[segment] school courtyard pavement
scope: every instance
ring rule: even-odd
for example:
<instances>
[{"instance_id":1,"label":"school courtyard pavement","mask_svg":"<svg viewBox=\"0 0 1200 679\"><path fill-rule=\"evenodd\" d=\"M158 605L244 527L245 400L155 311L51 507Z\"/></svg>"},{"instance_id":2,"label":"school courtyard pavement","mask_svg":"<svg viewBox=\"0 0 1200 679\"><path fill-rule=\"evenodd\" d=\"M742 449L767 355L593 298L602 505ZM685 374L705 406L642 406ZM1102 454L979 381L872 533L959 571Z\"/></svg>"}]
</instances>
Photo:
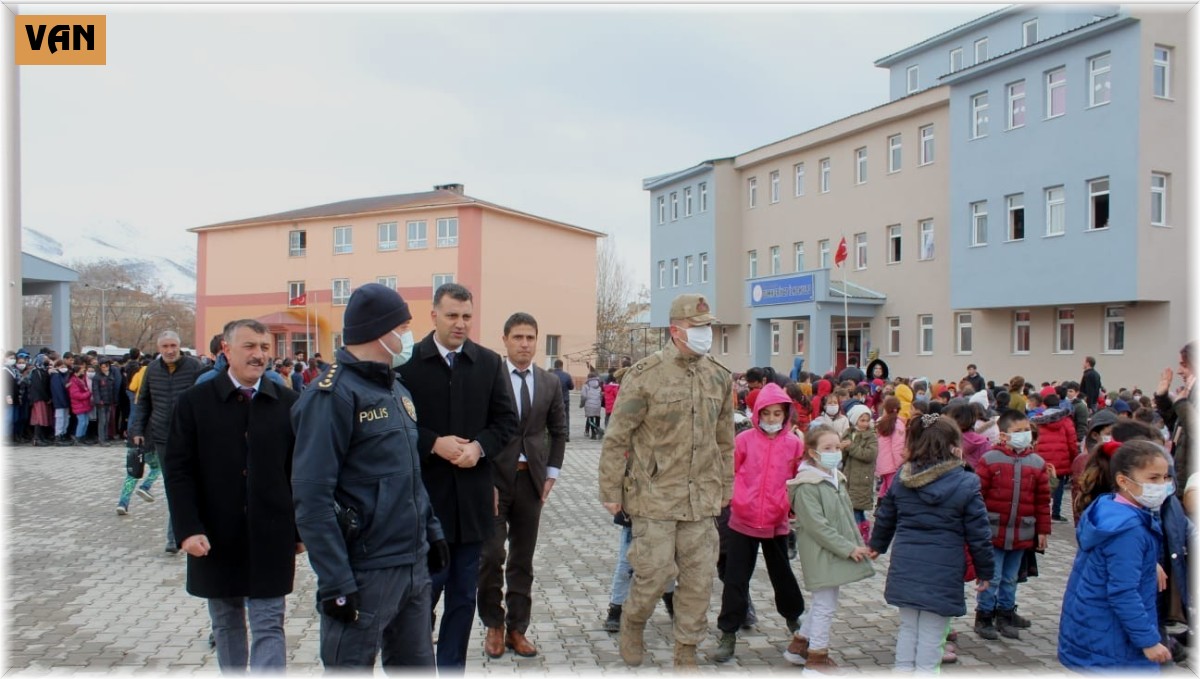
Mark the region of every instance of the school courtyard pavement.
<instances>
[{"instance_id":1,"label":"school courtyard pavement","mask_svg":"<svg viewBox=\"0 0 1200 679\"><path fill-rule=\"evenodd\" d=\"M5 673L23 676L68 673L218 673L216 658L207 643L209 624L204 601L185 594L185 556L164 553L164 506L161 483L155 485L153 504L133 498L130 516L118 517L114 511L124 472L123 447L19 448L6 449L5 551L7 556ZM630 672L619 657L616 635L603 630L619 532L597 500L596 478L600 444L583 436L581 412L572 412L572 435L563 471L545 509L535 562L534 615L528 635L541 651L539 657L487 659L482 654L483 628L476 621L467 668L468 674L585 674ZM970 631L971 617L958 618L952 627L959 632L959 663L942 668L946 674L1004 673L1013 675L1062 671L1055 654L1060 603L1075 546L1068 524L1056 524L1049 551L1039 562L1041 576L1019 586L1019 610L1034 621L1019 641L983 641ZM887 555L878 559L876 577L841 589L841 604L833 630L833 657L850 673L890 670L898 616L883 600ZM701 647L701 673L800 672L781 657L789 639L783 620L773 611L771 588L761 561L751 587L760 622L739 635L735 660L715 666L703 654L716 646L721 585L715 584L709 617L710 637ZM315 579L304 555L297 560L296 591L289 597L286 624L289 673L311 675L323 672L318 657L319 624L314 610ZM673 644L669 619L660 604L646 628L647 663L635 673L657 673L670 668Z\"/></svg>"}]
</instances>

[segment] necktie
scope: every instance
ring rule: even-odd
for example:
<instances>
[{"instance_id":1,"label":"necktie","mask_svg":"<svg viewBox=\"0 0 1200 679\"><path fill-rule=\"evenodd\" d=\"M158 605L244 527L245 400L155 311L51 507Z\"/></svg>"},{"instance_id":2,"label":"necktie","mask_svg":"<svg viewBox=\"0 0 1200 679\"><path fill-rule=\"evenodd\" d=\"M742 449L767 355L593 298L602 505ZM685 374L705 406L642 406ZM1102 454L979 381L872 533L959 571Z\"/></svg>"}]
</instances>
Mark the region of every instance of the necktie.
<instances>
[{"instance_id":1,"label":"necktie","mask_svg":"<svg viewBox=\"0 0 1200 679\"><path fill-rule=\"evenodd\" d=\"M531 407L531 398L529 388L526 379L529 373L528 369L523 371L513 370L521 379L520 401L520 421L523 425L527 421Z\"/></svg>"},{"instance_id":2,"label":"necktie","mask_svg":"<svg viewBox=\"0 0 1200 679\"><path fill-rule=\"evenodd\" d=\"M254 388L246 387L239 387L238 389L239 391L246 401L250 401L254 396L256 390Z\"/></svg>"},{"instance_id":3,"label":"necktie","mask_svg":"<svg viewBox=\"0 0 1200 679\"><path fill-rule=\"evenodd\" d=\"M446 358L447 363L451 370L453 370L455 364L456 354L458 352L452 351L447 353Z\"/></svg>"}]
</instances>

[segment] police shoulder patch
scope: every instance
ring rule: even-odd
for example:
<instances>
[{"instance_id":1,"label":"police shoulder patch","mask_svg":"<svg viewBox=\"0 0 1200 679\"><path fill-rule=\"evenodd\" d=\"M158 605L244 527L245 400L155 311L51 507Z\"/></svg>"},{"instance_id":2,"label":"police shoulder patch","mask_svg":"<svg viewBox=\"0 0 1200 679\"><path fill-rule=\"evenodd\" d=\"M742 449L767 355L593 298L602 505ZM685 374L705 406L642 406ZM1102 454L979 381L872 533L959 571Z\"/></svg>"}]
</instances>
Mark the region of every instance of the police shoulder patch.
<instances>
[{"instance_id":1,"label":"police shoulder patch","mask_svg":"<svg viewBox=\"0 0 1200 679\"><path fill-rule=\"evenodd\" d=\"M333 384L338 372L338 365L336 362L331 365L316 384L316 387L321 390L328 390L332 389Z\"/></svg>"}]
</instances>

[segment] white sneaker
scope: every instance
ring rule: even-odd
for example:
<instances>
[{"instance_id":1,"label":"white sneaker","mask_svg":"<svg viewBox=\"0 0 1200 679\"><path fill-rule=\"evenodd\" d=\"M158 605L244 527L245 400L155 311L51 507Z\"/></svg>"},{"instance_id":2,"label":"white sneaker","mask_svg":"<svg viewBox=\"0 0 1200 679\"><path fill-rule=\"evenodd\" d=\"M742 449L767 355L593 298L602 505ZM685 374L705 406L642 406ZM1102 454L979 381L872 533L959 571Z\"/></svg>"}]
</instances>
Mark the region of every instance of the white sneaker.
<instances>
[{"instance_id":1,"label":"white sneaker","mask_svg":"<svg viewBox=\"0 0 1200 679\"><path fill-rule=\"evenodd\" d=\"M119 504L116 509L117 516L124 516L128 514L128 510L126 506Z\"/></svg>"},{"instance_id":2,"label":"white sneaker","mask_svg":"<svg viewBox=\"0 0 1200 679\"><path fill-rule=\"evenodd\" d=\"M146 502L154 502L155 500L154 496L146 490L140 487L138 487L135 492L137 496Z\"/></svg>"}]
</instances>

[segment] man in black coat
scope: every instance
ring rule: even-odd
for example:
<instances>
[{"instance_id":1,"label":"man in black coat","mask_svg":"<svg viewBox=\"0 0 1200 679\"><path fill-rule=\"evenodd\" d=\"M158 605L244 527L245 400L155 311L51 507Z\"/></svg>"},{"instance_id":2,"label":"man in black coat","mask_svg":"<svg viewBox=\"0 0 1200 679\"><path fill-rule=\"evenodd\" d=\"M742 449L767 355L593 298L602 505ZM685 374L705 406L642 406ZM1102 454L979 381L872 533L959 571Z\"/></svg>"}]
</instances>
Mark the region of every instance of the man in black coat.
<instances>
[{"instance_id":1,"label":"man in black coat","mask_svg":"<svg viewBox=\"0 0 1200 679\"><path fill-rule=\"evenodd\" d=\"M1089 410L1095 412L1102 387L1101 376L1095 369L1096 359L1090 355L1084 358L1084 371L1080 383L1080 391L1082 395L1087 403Z\"/></svg>"},{"instance_id":2,"label":"man in black coat","mask_svg":"<svg viewBox=\"0 0 1200 679\"><path fill-rule=\"evenodd\" d=\"M295 526L291 486L293 435L288 412L298 395L262 378L266 357L272 343L268 328L250 318L235 322L222 343L230 364L226 374L186 390L176 401L163 462L167 496L175 535L183 536L179 546L187 553L187 592L207 599L216 642L219 668L224 672L252 670L282 670L287 662L284 628L285 596L293 590L295 555L304 550ZM247 610L252 644L247 643Z\"/></svg>"},{"instance_id":3,"label":"man in black coat","mask_svg":"<svg viewBox=\"0 0 1200 679\"><path fill-rule=\"evenodd\" d=\"M467 339L473 317L472 293L459 284L447 284L436 289L431 314L436 329L416 346L413 357L398 370L412 394L418 417L418 449L422 462L422 477L450 548L450 567L433 576L433 607L445 589L446 601L438 637L436 664L440 672L463 672L475 610L480 556L483 543L494 531L494 487L489 456L499 455L517 432L518 418L509 379L500 355ZM384 632L383 663L389 667L411 641L392 625Z\"/></svg>"}]
</instances>

